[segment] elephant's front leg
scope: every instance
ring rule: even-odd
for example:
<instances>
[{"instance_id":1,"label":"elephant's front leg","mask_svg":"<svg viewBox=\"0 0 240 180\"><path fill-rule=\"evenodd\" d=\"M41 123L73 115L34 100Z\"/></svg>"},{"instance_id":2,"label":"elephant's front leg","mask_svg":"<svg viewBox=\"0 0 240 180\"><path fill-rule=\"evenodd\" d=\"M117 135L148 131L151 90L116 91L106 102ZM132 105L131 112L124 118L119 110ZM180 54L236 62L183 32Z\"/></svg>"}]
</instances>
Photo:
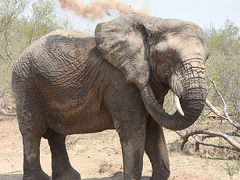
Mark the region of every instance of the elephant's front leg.
<instances>
[{"instance_id":1,"label":"elephant's front leg","mask_svg":"<svg viewBox=\"0 0 240 180\"><path fill-rule=\"evenodd\" d=\"M113 119L114 125L119 135L121 143L123 156L124 180L140 180L141 178L143 162L143 157L145 144L146 130L146 112L139 92L136 87L130 84L125 83L125 79L123 83L119 82L117 87L110 87L108 92L106 90L105 98L108 109Z\"/></svg>"},{"instance_id":2,"label":"elephant's front leg","mask_svg":"<svg viewBox=\"0 0 240 180\"><path fill-rule=\"evenodd\" d=\"M52 179L55 180L81 180L80 175L75 169L74 170L70 164L69 159L66 148L65 142L66 136L59 134L51 130L48 130L48 134L47 136L51 151L52 155Z\"/></svg>"},{"instance_id":3,"label":"elephant's front leg","mask_svg":"<svg viewBox=\"0 0 240 180\"><path fill-rule=\"evenodd\" d=\"M124 180L139 180L141 179L143 163L144 146L145 142L145 130L143 129L138 129L138 130L131 132L122 132L124 131L121 132L127 136L125 137L121 137L120 135L120 139L122 148L123 159L124 175ZM133 119L132 119L133 121L135 120Z\"/></svg>"},{"instance_id":4,"label":"elephant's front leg","mask_svg":"<svg viewBox=\"0 0 240 180\"><path fill-rule=\"evenodd\" d=\"M153 170L151 180L160 180L158 179L164 180L168 179L168 178L170 174L169 165L169 161L167 149L165 140L162 127L160 127L149 115L147 125L146 140L145 149L148 156L152 165Z\"/></svg>"}]
</instances>

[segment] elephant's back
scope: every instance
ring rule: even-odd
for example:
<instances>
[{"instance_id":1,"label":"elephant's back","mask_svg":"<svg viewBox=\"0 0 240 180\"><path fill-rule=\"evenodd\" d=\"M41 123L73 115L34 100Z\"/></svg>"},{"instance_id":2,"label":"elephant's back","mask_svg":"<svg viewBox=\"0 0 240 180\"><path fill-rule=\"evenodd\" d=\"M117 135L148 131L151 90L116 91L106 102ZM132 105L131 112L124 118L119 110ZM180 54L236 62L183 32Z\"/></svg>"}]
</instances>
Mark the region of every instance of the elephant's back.
<instances>
[{"instance_id":1,"label":"elephant's back","mask_svg":"<svg viewBox=\"0 0 240 180\"><path fill-rule=\"evenodd\" d=\"M80 88L85 85L84 83L87 77L83 75L89 71L89 63L86 62L90 53L95 47L95 41L94 37L92 37L78 31L69 30L65 31L61 30L50 33L44 36L30 45L23 53L20 57L18 61L13 68L13 79L18 79L24 82L31 82L34 87L44 96L51 98L51 101L55 101L61 104L65 104L67 102L75 101L76 97ZM89 91L84 89L85 94Z\"/></svg>"},{"instance_id":2,"label":"elephant's back","mask_svg":"<svg viewBox=\"0 0 240 180\"><path fill-rule=\"evenodd\" d=\"M52 55L53 60L55 60L64 61L62 60L69 61L79 61L81 57L87 56L89 52L92 48L96 46L95 42L95 38L79 31L73 30L59 30L61 31L56 31L44 36L39 40L40 42L40 47L42 47L44 51L48 53L48 55ZM33 45L33 50L34 54L40 53L39 52Z\"/></svg>"},{"instance_id":3,"label":"elephant's back","mask_svg":"<svg viewBox=\"0 0 240 180\"><path fill-rule=\"evenodd\" d=\"M33 76L32 72L46 70L53 71L51 72L58 71L57 68L62 68L66 64L73 66L81 64L84 59L83 57L87 57L89 52L95 45L95 39L89 35L79 31L75 30L61 30L57 31L54 31L45 35L32 43L32 44L25 49L14 66L13 69L13 74L17 75L20 77L29 77Z\"/></svg>"}]
</instances>

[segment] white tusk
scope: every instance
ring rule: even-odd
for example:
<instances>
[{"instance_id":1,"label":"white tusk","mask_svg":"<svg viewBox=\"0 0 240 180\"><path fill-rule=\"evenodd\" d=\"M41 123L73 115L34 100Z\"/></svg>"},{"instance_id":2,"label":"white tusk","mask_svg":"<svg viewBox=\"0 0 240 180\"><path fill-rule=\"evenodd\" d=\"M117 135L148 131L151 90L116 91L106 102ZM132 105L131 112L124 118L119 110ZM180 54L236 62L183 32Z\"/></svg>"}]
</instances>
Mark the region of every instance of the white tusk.
<instances>
[{"instance_id":1,"label":"white tusk","mask_svg":"<svg viewBox=\"0 0 240 180\"><path fill-rule=\"evenodd\" d=\"M184 113L181 107L180 101L177 95L174 95L174 100L178 111L183 117L184 115Z\"/></svg>"},{"instance_id":2,"label":"white tusk","mask_svg":"<svg viewBox=\"0 0 240 180\"><path fill-rule=\"evenodd\" d=\"M221 116L221 114L208 100L207 98L206 100L206 104L216 115Z\"/></svg>"}]
</instances>

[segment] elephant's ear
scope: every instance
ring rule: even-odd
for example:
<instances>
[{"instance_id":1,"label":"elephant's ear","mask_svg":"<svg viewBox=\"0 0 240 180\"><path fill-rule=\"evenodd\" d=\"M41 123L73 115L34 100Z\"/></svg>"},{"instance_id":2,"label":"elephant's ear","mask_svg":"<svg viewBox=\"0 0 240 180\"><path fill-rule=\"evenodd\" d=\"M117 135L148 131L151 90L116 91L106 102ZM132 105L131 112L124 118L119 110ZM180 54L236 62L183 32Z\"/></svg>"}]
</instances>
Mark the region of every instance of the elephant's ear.
<instances>
[{"instance_id":1,"label":"elephant's ear","mask_svg":"<svg viewBox=\"0 0 240 180\"><path fill-rule=\"evenodd\" d=\"M98 50L100 51L105 59L122 72L125 76L128 82L131 82L137 85L138 87L145 86L149 79L149 72L148 57L146 47L146 39L148 35L147 29L145 27L136 16L132 15L127 16L123 16L119 18L106 22L98 24L95 30L95 39Z\"/></svg>"}]
</instances>

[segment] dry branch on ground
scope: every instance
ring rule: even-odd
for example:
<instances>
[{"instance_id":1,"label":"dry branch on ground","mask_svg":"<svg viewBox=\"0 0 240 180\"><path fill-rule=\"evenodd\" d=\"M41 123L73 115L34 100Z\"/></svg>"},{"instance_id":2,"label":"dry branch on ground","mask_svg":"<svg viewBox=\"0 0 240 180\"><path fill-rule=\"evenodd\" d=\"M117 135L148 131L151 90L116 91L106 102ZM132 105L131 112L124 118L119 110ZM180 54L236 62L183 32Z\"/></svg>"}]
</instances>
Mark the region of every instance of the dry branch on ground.
<instances>
[{"instance_id":1,"label":"dry branch on ground","mask_svg":"<svg viewBox=\"0 0 240 180\"><path fill-rule=\"evenodd\" d=\"M228 129L233 129L232 131L228 132L221 132L220 129L218 131L214 130L188 129L184 131L177 131L176 133L181 137L182 141L180 148L182 151L184 148L186 143L189 142L189 138L191 137L194 141L195 146L195 150L199 150L199 145L209 146L218 148L223 149L228 149L240 152L240 145L238 141L234 139L236 139L240 137L240 128L239 124L233 121L230 116L227 110L228 107L226 102L224 98L217 88L216 84L213 80L208 77L208 78L217 94L219 96L223 106L222 113L208 101L207 99L206 104L209 108L211 112L213 112L216 116L218 120L217 123L221 124L223 119L224 121L225 119L227 126L231 127ZM203 141L210 138L214 138L217 137L224 139L227 144L228 145L222 145L214 143L207 142Z\"/></svg>"}]
</instances>

